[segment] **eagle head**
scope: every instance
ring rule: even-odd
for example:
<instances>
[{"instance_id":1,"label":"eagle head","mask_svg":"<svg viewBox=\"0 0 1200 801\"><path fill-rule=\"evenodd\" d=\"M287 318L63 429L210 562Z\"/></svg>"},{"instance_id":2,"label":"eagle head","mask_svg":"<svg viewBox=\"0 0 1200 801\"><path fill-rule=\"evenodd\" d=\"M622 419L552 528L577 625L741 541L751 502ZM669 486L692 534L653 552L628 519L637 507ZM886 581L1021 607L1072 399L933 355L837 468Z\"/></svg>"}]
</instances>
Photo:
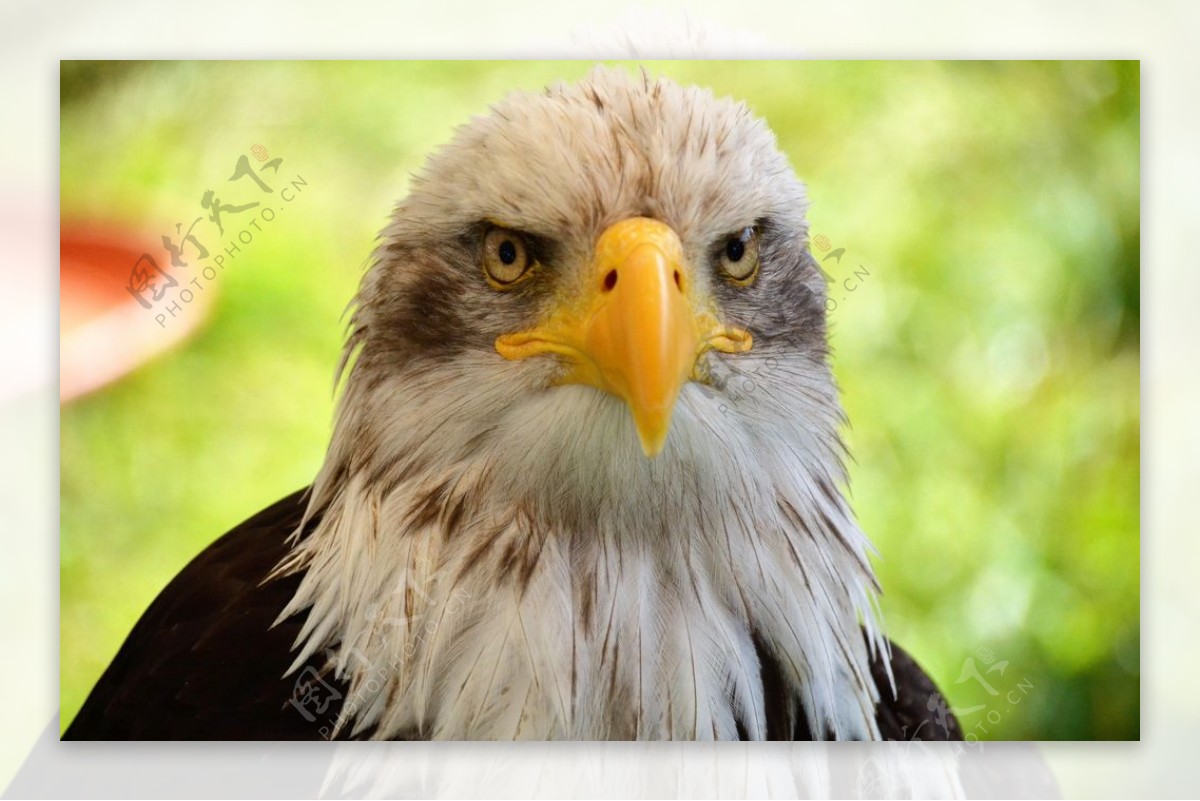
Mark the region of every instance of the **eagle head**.
<instances>
[{"instance_id":1,"label":"eagle head","mask_svg":"<svg viewBox=\"0 0 1200 801\"><path fill-rule=\"evenodd\" d=\"M512 95L461 128L427 163L395 210L357 294L343 363L346 379L332 442L283 571L305 574L286 616L307 610L296 665L321 652L351 690L339 725L374 737L518 738L764 738L801 721L818 736L877 737L869 656L884 643L873 622L874 581L866 543L842 495L841 411L827 358L824 283L807 247L806 193L766 125L743 104L662 79L599 67L578 83Z\"/></svg>"}]
</instances>

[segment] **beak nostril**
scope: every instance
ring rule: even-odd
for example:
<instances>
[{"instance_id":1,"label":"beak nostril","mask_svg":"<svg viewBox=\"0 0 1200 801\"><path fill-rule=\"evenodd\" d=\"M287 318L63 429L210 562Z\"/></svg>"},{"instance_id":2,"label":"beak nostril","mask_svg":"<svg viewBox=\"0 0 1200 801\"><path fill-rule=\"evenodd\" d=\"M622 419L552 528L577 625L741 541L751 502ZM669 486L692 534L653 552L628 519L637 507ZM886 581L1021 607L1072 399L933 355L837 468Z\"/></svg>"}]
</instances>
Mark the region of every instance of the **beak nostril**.
<instances>
[{"instance_id":1,"label":"beak nostril","mask_svg":"<svg viewBox=\"0 0 1200 801\"><path fill-rule=\"evenodd\" d=\"M675 284L678 290L681 292L683 291L682 280L679 270L675 270L673 275Z\"/></svg>"},{"instance_id":2,"label":"beak nostril","mask_svg":"<svg viewBox=\"0 0 1200 801\"><path fill-rule=\"evenodd\" d=\"M617 271L613 269L606 274L604 281L604 291L611 291L617 283L618 277Z\"/></svg>"}]
</instances>

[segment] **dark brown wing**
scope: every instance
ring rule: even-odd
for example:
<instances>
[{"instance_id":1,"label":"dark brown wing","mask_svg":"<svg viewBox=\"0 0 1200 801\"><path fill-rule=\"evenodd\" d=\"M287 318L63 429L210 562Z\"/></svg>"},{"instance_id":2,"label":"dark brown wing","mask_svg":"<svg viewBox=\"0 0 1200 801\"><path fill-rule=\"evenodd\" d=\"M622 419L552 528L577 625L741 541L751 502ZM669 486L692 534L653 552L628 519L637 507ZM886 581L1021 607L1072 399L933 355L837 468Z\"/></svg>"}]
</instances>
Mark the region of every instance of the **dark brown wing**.
<instances>
[{"instance_id":1,"label":"dark brown wing","mask_svg":"<svg viewBox=\"0 0 1200 801\"><path fill-rule=\"evenodd\" d=\"M956 718L949 709L948 704L932 680L906 651L891 643L891 665L896 691L894 697L886 673L882 653L877 655L871 666L872 674L878 688L881 700L877 708L877 721L882 737L887 740L915 740L932 741L963 740L963 734Z\"/></svg>"},{"instance_id":2,"label":"dark brown wing","mask_svg":"<svg viewBox=\"0 0 1200 801\"><path fill-rule=\"evenodd\" d=\"M895 694L887 677L882 654L877 654L871 665L871 672L881 698L876 711L876 718L882 739L890 740L922 740L927 741L962 740L963 736L958 723L932 680L902 648L891 643L891 665L895 680ZM814 740L799 701L788 693L781 669L757 637L755 643L762 670L768 740ZM826 732L825 739L831 739L834 733Z\"/></svg>"},{"instance_id":3,"label":"dark brown wing","mask_svg":"<svg viewBox=\"0 0 1200 801\"><path fill-rule=\"evenodd\" d=\"M221 739L225 740L316 739L327 737L346 690L332 680L303 669L284 679L292 660L291 647L306 616L297 614L271 629L272 624L296 591L299 575L262 583L287 551L286 539L302 521L304 491L298 491L239 525L202 552L171 581L142 616L64 734L64 739L105 740ZM297 696L297 681L306 682Z\"/></svg>"}]
</instances>

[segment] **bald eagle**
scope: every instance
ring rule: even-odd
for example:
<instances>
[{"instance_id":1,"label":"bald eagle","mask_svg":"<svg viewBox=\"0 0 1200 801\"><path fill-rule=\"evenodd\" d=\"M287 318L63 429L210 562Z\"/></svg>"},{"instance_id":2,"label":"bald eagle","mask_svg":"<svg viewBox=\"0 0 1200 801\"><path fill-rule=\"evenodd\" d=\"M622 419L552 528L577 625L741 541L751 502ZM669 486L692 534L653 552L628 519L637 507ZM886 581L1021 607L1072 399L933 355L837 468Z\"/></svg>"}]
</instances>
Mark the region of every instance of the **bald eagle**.
<instances>
[{"instance_id":1,"label":"bald eagle","mask_svg":"<svg viewBox=\"0 0 1200 801\"><path fill-rule=\"evenodd\" d=\"M899 739L961 736L929 677L880 631L869 543L845 501L841 409L829 365L822 275L808 250L807 195L767 126L740 103L664 80L599 67L577 84L509 96L432 156L396 209L356 296L342 363L345 385L327 456L314 483L241 524L195 558L152 602L64 735L72 739Z\"/></svg>"}]
</instances>

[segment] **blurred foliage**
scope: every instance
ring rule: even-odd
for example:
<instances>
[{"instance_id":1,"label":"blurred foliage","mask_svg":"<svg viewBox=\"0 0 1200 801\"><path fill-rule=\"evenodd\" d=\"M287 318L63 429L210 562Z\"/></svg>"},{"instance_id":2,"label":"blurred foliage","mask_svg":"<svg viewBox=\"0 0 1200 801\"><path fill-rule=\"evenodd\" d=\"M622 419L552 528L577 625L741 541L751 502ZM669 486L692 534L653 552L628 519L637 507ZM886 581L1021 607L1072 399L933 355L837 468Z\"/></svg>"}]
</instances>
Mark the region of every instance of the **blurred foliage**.
<instances>
[{"instance_id":1,"label":"blurred foliage","mask_svg":"<svg viewBox=\"0 0 1200 801\"><path fill-rule=\"evenodd\" d=\"M1102 63L781 63L652 63L647 69L746 100L771 125L810 190L812 233L827 236L832 336L836 372L851 421L852 501L877 549L889 633L929 668L968 730L985 739L1091 739L1139 737L1139 71L1136 62ZM234 268L219 275L216 313L196 337L109 388L64 407L61 418L61 723L67 724L140 613L179 568L220 533L315 476L329 434L345 307L390 208L428 151L506 92L582 76L586 63L258 63L64 64L61 151L63 217L104 220L161 233L198 214L200 193L227 175L235 159L259 141L310 185Z\"/></svg>"}]
</instances>

